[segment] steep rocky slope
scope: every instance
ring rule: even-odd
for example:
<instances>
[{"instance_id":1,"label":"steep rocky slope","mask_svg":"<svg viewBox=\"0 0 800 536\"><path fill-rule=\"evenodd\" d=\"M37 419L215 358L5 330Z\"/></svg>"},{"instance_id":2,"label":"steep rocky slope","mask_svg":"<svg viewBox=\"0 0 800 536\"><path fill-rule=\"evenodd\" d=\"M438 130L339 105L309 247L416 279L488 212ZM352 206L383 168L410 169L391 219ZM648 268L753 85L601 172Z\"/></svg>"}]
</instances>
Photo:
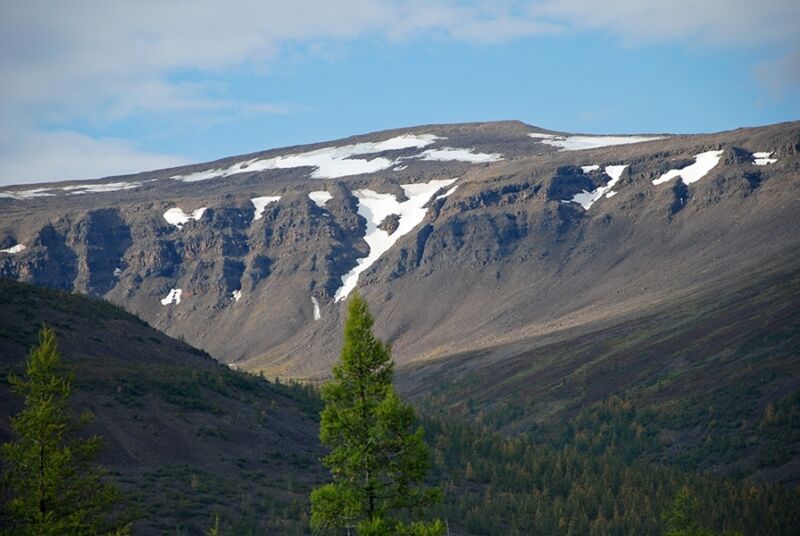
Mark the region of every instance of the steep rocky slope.
<instances>
[{"instance_id":1,"label":"steep rocky slope","mask_svg":"<svg viewBox=\"0 0 800 536\"><path fill-rule=\"evenodd\" d=\"M323 144L270 151L201 165L91 182L8 188L0 194L0 275L37 284L99 295L237 366L285 376L324 377L337 353L345 293L354 285L367 297L376 316L377 333L391 342L400 363L439 358L478 348L491 348L567 330L596 329L688 296L730 275L758 269L765 258L797 263L800 184L800 122L707 135L612 138L560 135L517 122L496 123L426 126L383 132Z\"/></svg>"}]
</instances>

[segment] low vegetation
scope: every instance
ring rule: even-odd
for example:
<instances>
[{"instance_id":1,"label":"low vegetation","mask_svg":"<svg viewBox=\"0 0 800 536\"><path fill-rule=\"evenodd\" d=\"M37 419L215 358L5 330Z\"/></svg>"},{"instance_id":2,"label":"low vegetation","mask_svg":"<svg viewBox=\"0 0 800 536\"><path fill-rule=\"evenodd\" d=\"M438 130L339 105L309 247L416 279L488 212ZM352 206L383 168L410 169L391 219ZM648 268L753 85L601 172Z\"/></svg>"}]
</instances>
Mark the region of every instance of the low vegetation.
<instances>
[{"instance_id":1,"label":"low vegetation","mask_svg":"<svg viewBox=\"0 0 800 536\"><path fill-rule=\"evenodd\" d=\"M89 409L96 418L83 429L64 432L64 444L101 434L105 446L98 457L86 456L77 476L101 479L95 490L118 489L120 503L99 501L83 519L97 521L97 534L117 527L130 516L133 534L215 534L220 535L310 534L312 525L312 490L331 482L331 475L320 461L336 449L336 441L328 441L329 452L316 441L325 402L312 386L277 383L219 366L199 352L166 337L112 307L80 297L0 282L0 308L12 329L0 334L0 402L9 414L21 415L27 406L10 389L11 378L25 378L24 350L37 343L37 329L15 330L16 325L53 325L64 355L63 370L72 373L70 404L64 407L69 421ZM488 417L476 422L454 419L428 406L418 421L399 400L391 404L403 415L402 438L422 427L429 454L416 459L430 461L422 487L441 488L442 503L430 503L419 518L450 534L604 534L657 534L687 536L719 534L788 535L800 533L800 493L796 487L756 483L729 472L725 477L710 472L696 462L675 459L660 432L665 416L624 396L609 396L568 417L558 428L533 425L512 434ZM757 433L779 445L791 445L784 435L796 433L800 399L790 392L758 413ZM12 502L31 488L5 482L3 532L25 535ZM10 445L25 444L25 428L0 423L0 440ZM777 449L757 462L769 469L796 457L796 452ZM378 516L362 516L364 534L392 533ZM411 513L401 509L384 517L413 530ZM8 455L1 468L4 475L12 475L17 461ZM335 463L328 463L335 475L345 475Z\"/></svg>"}]
</instances>

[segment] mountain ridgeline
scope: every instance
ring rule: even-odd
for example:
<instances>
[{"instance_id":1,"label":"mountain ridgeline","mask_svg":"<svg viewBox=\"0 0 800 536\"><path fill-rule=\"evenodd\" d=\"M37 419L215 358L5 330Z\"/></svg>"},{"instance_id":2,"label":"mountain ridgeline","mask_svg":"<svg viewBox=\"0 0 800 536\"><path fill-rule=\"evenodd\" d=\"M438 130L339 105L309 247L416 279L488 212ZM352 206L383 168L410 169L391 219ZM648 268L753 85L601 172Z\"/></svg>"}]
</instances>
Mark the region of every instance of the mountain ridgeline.
<instances>
[{"instance_id":1,"label":"mountain ridgeline","mask_svg":"<svg viewBox=\"0 0 800 536\"><path fill-rule=\"evenodd\" d=\"M376 334L392 345L401 392L431 414L465 417L506 436L533 432L554 442L578 439L603 428L604 419L623 419L647 460L794 485L800 477L800 439L797 435L800 303L800 122L700 135L586 136L547 131L519 122L421 126L223 159L217 162L100 180L13 187L0 191L0 275L9 279L102 297L236 368L284 377L318 380L326 378L337 355L347 294L357 287L375 315ZM607 436L601 450L622 439Z\"/></svg>"}]
</instances>

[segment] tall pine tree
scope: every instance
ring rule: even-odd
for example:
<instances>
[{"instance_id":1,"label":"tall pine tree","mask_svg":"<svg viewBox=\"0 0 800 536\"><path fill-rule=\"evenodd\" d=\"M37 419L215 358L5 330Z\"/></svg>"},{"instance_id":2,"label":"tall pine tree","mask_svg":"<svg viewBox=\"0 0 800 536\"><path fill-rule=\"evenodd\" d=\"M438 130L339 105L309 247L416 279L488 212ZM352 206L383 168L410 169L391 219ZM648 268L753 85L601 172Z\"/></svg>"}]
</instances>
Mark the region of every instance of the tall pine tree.
<instances>
[{"instance_id":1,"label":"tall pine tree","mask_svg":"<svg viewBox=\"0 0 800 536\"><path fill-rule=\"evenodd\" d=\"M402 524L396 516L402 512L418 516L424 508L441 500L441 491L436 488L427 488L421 484L429 466L429 451L424 441L422 427L417 426L413 408L401 402L392 385L393 369L389 348L372 334L373 321L365 301L356 294L350 299L340 360L333 370L333 378L322 387L322 395L325 405L321 415L320 439L331 450L323 461L331 472L334 481L312 491L312 527L316 530L355 528L360 535L406 534L435 536L444 533L442 522Z\"/></svg>"},{"instance_id":2,"label":"tall pine tree","mask_svg":"<svg viewBox=\"0 0 800 536\"><path fill-rule=\"evenodd\" d=\"M79 423L69 415L69 398L71 391L71 377L61 370L61 360L54 331L46 327L41 330L38 346L32 349L26 362L26 370L23 377L11 377L10 381L15 392L24 398L24 408L10 423L18 439L1 446L5 471L4 478L10 497L7 505L7 533L17 535L56 536L98 534L114 530L107 513L119 496L112 486L102 483L102 471L92 463L101 448L101 439L96 436L86 439L75 439L74 435ZM124 529L116 529L115 534L124 533Z\"/></svg>"}]
</instances>

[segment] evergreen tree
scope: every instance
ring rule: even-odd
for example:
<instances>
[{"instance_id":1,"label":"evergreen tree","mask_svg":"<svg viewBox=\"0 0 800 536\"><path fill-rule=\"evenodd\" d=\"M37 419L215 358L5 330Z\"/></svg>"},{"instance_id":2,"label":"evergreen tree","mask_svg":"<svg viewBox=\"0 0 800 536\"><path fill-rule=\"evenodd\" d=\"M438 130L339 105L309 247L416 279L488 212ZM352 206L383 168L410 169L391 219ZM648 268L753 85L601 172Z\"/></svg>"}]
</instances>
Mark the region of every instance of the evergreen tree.
<instances>
[{"instance_id":1,"label":"evergreen tree","mask_svg":"<svg viewBox=\"0 0 800 536\"><path fill-rule=\"evenodd\" d=\"M359 535L398 534L435 536L443 533L444 525L440 522L403 524L394 516L403 511L418 514L425 508L441 500L441 490L434 488L426 488L420 484L429 466L429 451L423 439L423 429L417 425L413 409L400 401L392 385L393 369L389 348L374 336L371 330L373 322L365 301L356 294L350 299L340 360L333 370L333 378L323 386L322 395L325 405L321 415L320 439L331 450L322 462L331 470L333 481L312 491L312 526L315 530L356 528Z\"/></svg>"},{"instance_id":2,"label":"evergreen tree","mask_svg":"<svg viewBox=\"0 0 800 536\"><path fill-rule=\"evenodd\" d=\"M662 517L667 526L666 536L716 536L717 533L709 529L701 527L696 520L698 516L698 502L696 498L687 487L683 487L675 497L669 509L664 512ZM726 533L730 536L737 536L738 533Z\"/></svg>"},{"instance_id":3,"label":"evergreen tree","mask_svg":"<svg viewBox=\"0 0 800 536\"><path fill-rule=\"evenodd\" d=\"M112 530L108 520L108 510L118 498L117 492L109 485L101 481L102 473L92 462L102 445L98 436L79 440L72 437L78 426L89 418L85 415L77 422L70 416L68 400L70 395L72 378L61 370L61 360L54 331L46 326L40 333L39 344L29 353L24 377L11 377L10 382L15 393L24 397L24 409L10 421L18 440L2 445L2 456L6 471L4 478L10 497L6 507L11 527L4 532L15 535L51 536L98 534ZM115 534L122 534L124 529L116 529Z\"/></svg>"}]
</instances>

